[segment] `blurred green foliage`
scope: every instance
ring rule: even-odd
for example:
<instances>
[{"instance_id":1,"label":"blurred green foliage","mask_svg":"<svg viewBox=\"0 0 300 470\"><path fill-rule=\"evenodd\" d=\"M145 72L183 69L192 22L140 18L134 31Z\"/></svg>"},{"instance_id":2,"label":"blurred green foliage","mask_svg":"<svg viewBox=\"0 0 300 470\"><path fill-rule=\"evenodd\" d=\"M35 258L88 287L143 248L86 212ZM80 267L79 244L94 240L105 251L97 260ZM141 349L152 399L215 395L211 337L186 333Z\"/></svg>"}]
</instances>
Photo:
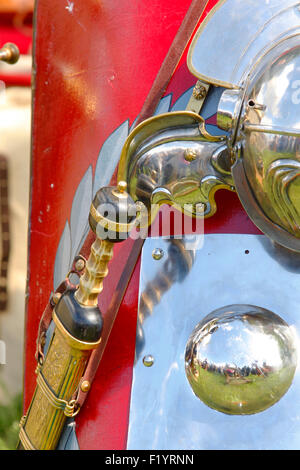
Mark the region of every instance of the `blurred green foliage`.
<instances>
[{"instance_id":1,"label":"blurred green foliage","mask_svg":"<svg viewBox=\"0 0 300 470\"><path fill-rule=\"evenodd\" d=\"M21 393L13 397L10 397L5 387L0 383L1 390L5 398L5 404L0 404L0 450L15 450L18 442L19 426L20 419L22 415L22 398Z\"/></svg>"}]
</instances>

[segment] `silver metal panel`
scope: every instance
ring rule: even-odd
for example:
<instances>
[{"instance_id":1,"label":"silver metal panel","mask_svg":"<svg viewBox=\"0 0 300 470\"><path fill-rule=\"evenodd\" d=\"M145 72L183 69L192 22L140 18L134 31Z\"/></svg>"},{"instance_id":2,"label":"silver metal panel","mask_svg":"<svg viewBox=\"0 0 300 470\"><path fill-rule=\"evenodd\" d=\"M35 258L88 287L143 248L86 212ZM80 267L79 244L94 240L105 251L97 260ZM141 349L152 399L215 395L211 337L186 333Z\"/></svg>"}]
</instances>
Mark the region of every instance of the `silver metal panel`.
<instances>
[{"instance_id":1,"label":"silver metal panel","mask_svg":"<svg viewBox=\"0 0 300 470\"><path fill-rule=\"evenodd\" d=\"M199 78L210 83L230 88L239 86L245 75L257 61L259 55L268 48L273 47L274 43L283 37L299 33L300 9L300 3L295 0L228 0L220 1L204 21L200 27L191 45L188 56L188 65L191 72Z\"/></svg>"},{"instance_id":2,"label":"silver metal panel","mask_svg":"<svg viewBox=\"0 0 300 470\"><path fill-rule=\"evenodd\" d=\"M300 377L298 365L292 385L280 401L261 413L250 415L227 415L208 407L195 396L186 378L184 354L188 339L197 323L215 309L232 304L250 304L268 309L278 315L296 331L297 342L300 330L300 256L276 247L264 235L215 234L205 235L203 247L185 258L183 252L166 239L146 239L142 254L139 315L141 322L138 326L136 358L131 400L128 442L127 449L300 449ZM152 253L156 247L162 249L164 254L159 260L153 259Z\"/></svg>"}]
</instances>

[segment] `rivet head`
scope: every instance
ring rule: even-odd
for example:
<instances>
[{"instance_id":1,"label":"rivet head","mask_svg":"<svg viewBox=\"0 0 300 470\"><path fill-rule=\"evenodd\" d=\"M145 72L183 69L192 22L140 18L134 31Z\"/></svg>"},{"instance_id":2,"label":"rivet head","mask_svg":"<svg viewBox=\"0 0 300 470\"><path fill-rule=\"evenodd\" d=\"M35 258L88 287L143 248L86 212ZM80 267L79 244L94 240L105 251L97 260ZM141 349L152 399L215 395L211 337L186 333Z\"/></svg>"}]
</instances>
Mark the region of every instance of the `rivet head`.
<instances>
[{"instance_id":1,"label":"rivet head","mask_svg":"<svg viewBox=\"0 0 300 470\"><path fill-rule=\"evenodd\" d=\"M186 149L184 153L184 159L189 162L190 162L194 161L197 157L197 154L195 150L191 149Z\"/></svg>"},{"instance_id":2,"label":"rivet head","mask_svg":"<svg viewBox=\"0 0 300 470\"><path fill-rule=\"evenodd\" d=\"M91 389L90 388L91 385L89 381L86 380L82 382L81 387L81 391L86 393L87 392Z\"/></svg>"},{"instance_id":3,"label":"rivet head","mask_svg":"<svg viewBox=\"0 0 300 470\"><path fill-rule=\"evenodd\" d=\"M19 60L20 54L18 47L15 44L11 43L6 43L0 50L0 60L1 60L10 64L14 64Z\"/></svg>"},{"instance_id":4,"label":"rivet head","mask_svg":"<svg viewBox=\"0 0 300 470\"><path fill-rule=\"evenodd\" d=\"M140 213L145 211L145 210L147 211L146 207L144 203L140 201L137 201L135 204L137 214L138 213Z\"/></svg>"},{"instance_id":5,"label":"rivet head","mask_svg":"<svg viewBox=\"0 0 300 470\"><path fill-rule=\"evenodd\" d=\"M154 357L151 355L146 355L145 357L144 355L143 362L144 366L149 367L151 367L154 363Z\"/></svg>"},{"instance_id":6,"label":"rivet head","mask_svg":"<svg viewBox=\"0 0 300 470\"><path fill-rule=\"evenodd\" d=\"M195 215L196 215L200 216L204 214L207 208L207 205L204 203L197 203L195 207Z\"/></svg>"},{"instance_id":7,"label":"rivet head","mask_svg":"<svg viewBox=\"0 0 300 470\"><path fill-rule=\"evenodd\" d=\"M127 183L124 181L119 181L117 187L118 187L118 191L121 193L124 193L127 189Z\"/></svg>"},{"instance_id":8,"label":"rivet head","mask_svg":"<svg viewBox=\"0 0 300 470\"><path fill-rule=\"evenodd\" d=\"M78 259L75 264L75 269L78 271L82 271L85 267L85 261L82 259Z\"/></svg>"},{"instance_id":9,"label":"rivet head","mask_svg":"<svg viewBox=\"0 0 300 470\"><path fill-rule=\"evenodd\" d=\"M159 260L163 257L164 253L162 249L159 248L155 248L152 253L152 255L153 259L158 260Z\"/></svg>"},{"instance_id":10,"label":"rivet head","mask_svg":"<svg viewBox=\"0 0 300 470\"><path fill-rule=\"evenodd\" d=\"M193 91L193 97L198 100L203 99L206 95L207 92L205 87L204 86L197 83L194 88Z\"/></svg>"},{"instance_id":11,"label":"rivet head","mask_svg":"<svg viewBox=\"0 0 300 470\"><path fill-rule=\"evenodd\" d=\"M57 292L55 294L54 292L52 299L55 305L57 305L60 299L62 294Z\"/></svg>"}]
</instances>

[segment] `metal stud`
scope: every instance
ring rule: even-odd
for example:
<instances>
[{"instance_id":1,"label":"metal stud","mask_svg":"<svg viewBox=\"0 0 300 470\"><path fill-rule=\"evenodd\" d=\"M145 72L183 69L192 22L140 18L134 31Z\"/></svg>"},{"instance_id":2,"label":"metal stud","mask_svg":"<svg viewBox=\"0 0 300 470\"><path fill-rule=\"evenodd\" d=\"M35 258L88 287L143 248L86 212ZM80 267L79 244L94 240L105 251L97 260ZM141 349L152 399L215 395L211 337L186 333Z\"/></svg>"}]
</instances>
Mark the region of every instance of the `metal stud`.
<instances>
[{"instance_id":1,"label":"metal stud","mask_svg":"<svg viewBox=\"0 0 300 470\"><path fill-rule=\"evenodd\" d=\"M145 355L143 359L143 363L145 367L151 367L154 363L154 357L151 355Z\"/></svg>"},{"instance_id":2,"label":"metal stud","mask_svg":"<svg viewBox=\"0 0 300 470\"><path fill-rule=\"evenodd\" d=\"M91 384L90 383L90 382L86 380L84 381L83 381L80 388L81 388L81 391L85 393L89 391L90 389Z\"/></svg>"},{"instance_id":3,"label":"metal stud","mask_svg":"<svg viewBox=\"0 0 300 470\"><path fill-rule=\"evenodd\" d=\"M197 154L195 150L193 149L186 149L184 153L184 159L189 162L190 162L194 161L197 157Z\"/></svg>"},{"instance_id":4,"label":"metal stud","mask_svg":"<svg viewBox=\"0 0 300 470\"><path fill-rule=\"evenodd\" d=\"M85 261L81 258L77 260L75 264L75 269L80 272L81 271L85 268Z\"/></svg>"},{"instance_id":5,"label":"metal stud","mask_svg":"<svg viewBox=\"0 0 300 470\"><path fill-rule=\"evenodd\" d=\"M203 99L206 95L207 91L205 87L199 82L197 82L193 90L193 97L197 100Z\"/></svg>"},{"instance_id":6,"label":"metal stud","mask_svg":"<svg viewBox=\"0 0 300 470\"><path fill-rule=\"evenodd\" d=\"M164 255L164 253L162 249L158 248L157 248L153 250L152 255L153 259L158 260L160 260Z\"/></svg>"},{"instance_id":7,"label":"metal stud","mask_svg":"<svg viewBox=\"0 0 300 470\"><path fill-rule=\"evenodd\" d=\"M127 183L124 181L119 181L117 187L118 185L118 190L120 193L124 193L127 189Z\"/></svg>"},{"instance_id":8,"label":"metal stud","mask_svg":"<svg viewBox=\"0 0 300 470\"><path fill-rule=\"evenodd\" d=\"M200 216L202 215L202 217L207 209L207 205L204 203L197 203L195 207L195 215Z\"/></svg>"},{"instance_id":9,"label":"metal stud","mask_svg":"<svg viewBox=\"0 0 300 470\"><path fill-rule=\"evenodd\" d=\"M10 64L15 64L19 59L20 53L18 48L15 44L11 43L6 43L0 50L0 60L6 62Z\"/></svg>"},{"instance_id":10,"label":"metal stud","mask_svg":"<svg viewBox=\"0 0 300 470\"><path fill-rule=\"evenodd\" d=\"M57 305L60 299L62 294L58 292L56 292L55 294L54 292L52 299L55 305Z\"/></svg>"}]
</instances>

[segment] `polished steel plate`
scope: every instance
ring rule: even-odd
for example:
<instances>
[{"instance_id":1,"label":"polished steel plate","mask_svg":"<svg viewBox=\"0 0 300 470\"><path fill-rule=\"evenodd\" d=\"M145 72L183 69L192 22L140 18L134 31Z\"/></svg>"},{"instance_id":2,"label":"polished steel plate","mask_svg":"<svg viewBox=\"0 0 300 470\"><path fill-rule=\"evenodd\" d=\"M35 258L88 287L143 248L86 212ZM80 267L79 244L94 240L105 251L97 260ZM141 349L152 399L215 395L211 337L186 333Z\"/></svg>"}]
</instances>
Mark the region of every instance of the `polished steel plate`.
<instances>
[{"instance_id":1,"label":"polished steel plate","mask_svg":"<svg viewBox=\"0 0 300 470\"><path fill-rule=\"evenodd\" d=\"M283 37L292 36L300 33L299 26L300 17L299 0L220 0L215 7L207 16L200 26L192 42L188 55L188 65L191 72L200 79L216 85L230 88L239 87L246 76L250 68L258 61L258 57L264 53Z\"/></svg>"},{"instance_id":2,"label":"polished steel plate","mask_svg":"<svg viewBox=\"0 0 300 470\"><path fill-rule=\"evenodd\" d=\"M127 449L300 449L300 377L298 365L292 385L280 401L266 410L252 415L228 415L210 408L195 396L186 378L184 354L188 339L194 328L203 318L214 310L230 304L250 304L268 309L278 315L294 330L297 340L300 332L300 256L275 246L264 235L215 234L205 235L203 248L196 250L185 250L183 241L177 240L173 242L165 239L147 239L143 248L140 281L139 321L137 331L136 359L132 389ZM163 250L163 256L156 261L151 254L158 248Z\"/></svg>"}]
</instances>

